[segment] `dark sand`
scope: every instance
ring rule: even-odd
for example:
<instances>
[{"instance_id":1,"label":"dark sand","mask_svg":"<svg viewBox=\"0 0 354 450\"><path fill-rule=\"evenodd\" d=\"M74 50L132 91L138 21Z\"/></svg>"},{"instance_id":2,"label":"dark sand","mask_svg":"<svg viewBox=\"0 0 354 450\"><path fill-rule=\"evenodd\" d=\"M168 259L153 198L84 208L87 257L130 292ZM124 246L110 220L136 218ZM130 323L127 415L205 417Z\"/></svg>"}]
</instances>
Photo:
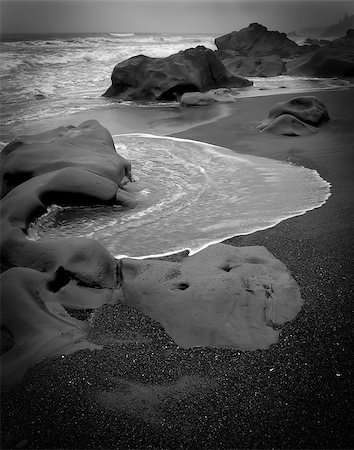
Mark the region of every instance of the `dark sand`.
<instances>
[{"instance_id":1,"label":"dark sand","mask_svg":"<svg viewBox=\"0 0 354 450\"><path fill-rule=\"evenodd\" d=\"M317 169L322 177L332 183L332 195L323 207L282 222L273 228L226 241L232 245L264 245L287 266L300 285L305 304L297 318L281 328L280 342L265 351L245 352L211 349L183 350L176 346L158 325L140 314L121 305L104 307L93 319L92 340L105 345L102 351L84 351L42 363L28 371L22 383L2 395L3 449L18 444L31 448L346 448L353 448L352 422L352 343L354 223L354 90L318 92L314 94L327 105L331 119L316 135L304 137L281 137L257 133L255 128L275 103L294 96L246 98L229 107L232 115L216 122L191 129L175 136L205 141L230 148L238 152L290 161Z\"/></svg>"}]
</instances>

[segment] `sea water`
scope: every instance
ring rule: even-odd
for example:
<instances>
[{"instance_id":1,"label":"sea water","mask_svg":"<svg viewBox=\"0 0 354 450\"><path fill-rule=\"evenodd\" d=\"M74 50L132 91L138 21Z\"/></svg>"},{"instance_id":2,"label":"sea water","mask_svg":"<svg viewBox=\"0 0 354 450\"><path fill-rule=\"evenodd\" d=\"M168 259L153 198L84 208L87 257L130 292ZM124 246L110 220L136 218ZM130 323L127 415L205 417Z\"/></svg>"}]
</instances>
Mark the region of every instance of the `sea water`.
<instances>
[{"instance_id":1,"label":"sea water","mask_svg":"<svg viewBox=\"0 0 354 450\"><path fill-rule=\"evenodd\" d=\"M1 59L0 72L1 90L0 94L1 112L1 141L5 144L23 132L24 122L28 128L31 122L35 125L38 121L48 118L70 121L70 114L85 111L91 111L94 118L95 109L119 104L116 99L108 99L101 96L111 84L110 79L113 68L117 63L135 55L142 54L152 57L165 57L182 50L200 45L215 50L214 35L181 35L159 34L108 33L104 34L80 35L65 34L61 35L13 35L3 36L0 45L0 55ZM266 95L277 93L298 92L345 87L347 82L333 78L329 79L281 76L269 78L249 78L255 83L253 87L232 90L235 97L244 96ZM179 104L175 102L167 106L179 108Z\"/></svg>"},{"instance_id":2,"label":"sea water","mask_svg":"<svg viewBox=\"0 0 354 450\"><path fill-rule=\"evenodd\" d=\"M134 179L141 190L137 196L138 206L131 211L118 206L102 206L74 208L53 207L30 228L29 239L44 239L75 235L99 239L115 256L126 255L138 257L168 253L184 249L194 252L210 244L232 236L249 233L272 226L281 221L320 206L330 196L330 186L315 171L268 159L238 155L226 149L199 142L144 135L120 135L114 137L118 152L132 162ZM110 84L110 76L114 66L121 61L138 54L156 57L164 57L184 49L201 45L215 50L214 35L188 35L108 33L90 35L68 35L4 36L1 43L0 79L2 88L0 95L1 110L1 135L2 147L22 133L24 125L35 130L38 124L51 117L58 126L70 124L70 115L86 110L93 119L98 108L121 107L119 100L101 97ZM340 80L282 76L269 78L250 78L254 83L253 87L231 90L236 98L240 97L345 87L347 83ZM168 108L179 108L179 103L168 103ZM124 107L129 107L129 102L123 102ZM147 104L133 104L143 107Z\"/></svg>"},{"instance_id":3,"label":"sea water","mask_svg":"<svg viewBox=\"0 0 354 450\"><path fill-rule=\"evenodd\" d=\"M241 156L227 149L195 141L141 134L114 135L117 151L132 162L134 182L141 190L136 196L139 206L130 210L117 206L75 207L54 207L29 229L30 239L48 239L72 236L90 237L99 240L118 258L124 256L140 257L156 256L188 249L192 254L212 244L233 236L246 234L273 226L282 220L298 215L322 205L330 195L330 185L313 170L270 159L251 156Z\"/></svg>"}]
</instances>

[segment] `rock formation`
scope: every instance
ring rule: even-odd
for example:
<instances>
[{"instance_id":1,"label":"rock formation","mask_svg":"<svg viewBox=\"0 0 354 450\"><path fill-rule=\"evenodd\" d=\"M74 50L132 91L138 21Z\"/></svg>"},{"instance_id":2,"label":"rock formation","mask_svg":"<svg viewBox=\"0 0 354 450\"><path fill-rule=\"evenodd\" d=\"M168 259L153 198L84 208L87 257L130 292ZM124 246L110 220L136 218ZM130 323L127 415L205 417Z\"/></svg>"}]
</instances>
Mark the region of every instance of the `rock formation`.
<instances>
[{"instance_id":1,"label":"rock formation","mask_svg":"<svg viewBox=\"0 0 354 450\"><path fill-rule=\"evenodd\" d=\"M264 77L269 77L281 75L286 72L286 64L278 55L274 55L255 57L240 56L226 57L225 59L222 53L220 58L225 66L232 72L236 73L243 76ZM217 55L218 51L216 51Z\"/></svg>"},{"instance_id":2,"label":"rock formation","mask_svg":"<svg viewBox=\"0 0 354 450\"><path fill-rule=\"evenodd\" d=\"M330 120L328 112L324 104L313 96L300 96L285 102L279 102L272 108L267 117L257 128L259 131L285 135L295 136L311 134L317 132L320 125Z\"/></svg>"},{"instance_id":3,"label":"rock formation","mask_svg":"<svg viewBox=\"0 0 354 450\"><path fill-rule=\"evenodd\" d=\"M217 88L250 86L251 82L244 78L236 75L228 70L215 55L213 51L202 46L198 46L169 56L165 58L152 58L142 55L135 56L117 64L114 68L111 77L112 85L103 95L109 97L116 97L123 100L152 101L170 101L180 97L184 92L203 92Z\"/></svg>"},{"instance_id":4,"label":"rock formation","mask_svg":"<svg viewBox=\"0 0 354 450\"><path fill-rule=\"evenodd\" d=\"M5 147L1 153L1 169L0 174L2 182L1 189L3 197L16 186L34 177L69 167L82 172L84 177L94 173L104 178L103 182L109 179L109 184L115 183L117 186L131 177L130 173L131 169L129 162L117 154L110 133L96 121L92 120L83 123L76 127L72 126L62 127L32 136L22 136ZM112 193L112 200L115 198Z\"/></svg>"},{"instance_id":5,"label":"rock formation","mask_svg":"<svg viewBox=\"0 0 354 450\"><path fill-rule=\"evenodd\" d=\"M239 31L235 31L215 39L215 45L220 50L230 50L237 51L242 56L258 56L277 55L281 57L287 57L299 51L299 46L293 41L287 38L286 34L275 31L268 31L267 28L257 23L251 23L248 28L244 28Z\"/></svg>"},{"instance_id":6,"label":"rock formation","mask_svg":"<svg viewBox=\"0 0 354 450\"><path fill-rule=\"evenodd\" d=\"M308 76L339 76L350 77L354 75L354 30L348 30L346 36L327 43L319 48L311 52L296 58L287 62L287 72L289 75Z\"/></svg>"},{"instance_id":7,"label":"rock formation","mask_svg":"<svg viewBox=\"0 0 354 450\"><path fill-rule=\"evenodd\" d=\"M118 261L96 240L73 237L64 239L31 241L25 237L30 222L44 212L54 201L59 204L84 204L121 202L126 203L131 194L125 193L131 179L130 163L115 153L113 142L108 132L95 121L88 121L77 127L61 127L36 136L21 137L4 149L3 160L2 184L7 193L0 202L1 224L1 332L5 342L1 359L1 379L3 386L10 385L20 379L29 367L47 357L71 353L80 349L98 349L87 338L88 323L72 317L67 311L78 309L96 309L105 304L124 303L139 310L160 322L177 344L184 347L206 346L229 347L245 350L265 349L277 341L279 325L294 318L300 309L302 302L298 286L283 264L262 247L250 247L238 248L222 244L214 245L178 263L164 261L124 259Z\"/></svg>"},{"instance_id":8,"label":"rock formation","mask_svg":"<svg viewBox=\"0 0 354 450\"><path fill-rule=\"evenodd\" d=\"M124 259L121 261L122 285L125 303L138 309L161 323L167 332L179 346L186 348L203 346L220 347L231 347L244 350L254 350L258 348L267 348L278 340L278 332L274 327L294 318L301 307L302 301L297 283L290 275L285 266L263 247L247 247L239 248L217 243L178 263L160 261Z\"/></svg>"}]
</instances>

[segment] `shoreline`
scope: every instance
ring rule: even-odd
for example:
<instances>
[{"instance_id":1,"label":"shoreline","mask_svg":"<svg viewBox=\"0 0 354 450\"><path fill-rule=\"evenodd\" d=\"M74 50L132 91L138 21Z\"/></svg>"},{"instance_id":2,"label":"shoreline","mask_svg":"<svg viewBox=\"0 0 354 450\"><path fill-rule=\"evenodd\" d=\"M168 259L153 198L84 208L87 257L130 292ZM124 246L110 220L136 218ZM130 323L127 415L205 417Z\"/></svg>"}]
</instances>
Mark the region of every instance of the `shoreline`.
<instances>
[{"instance_id":1,"label":"shoreline","mask_svg":"<svg viewBox=\"0 0 354 450\"><path fill-rule=\"evenodd\" d=\"M323 206L283 221L271 228L243 236L237 236L222 242L237 246L262 245L283 262L299 284L305 304L295 320L280 327L280 341L268 349L246 352L229 349L199 348L185 350L175 345L165 334L158 324L121 305L104 307L96 317L91 332L92 340L105 346L98 352L81 351L74 354L45 361L30 369L23 381L2 396L3 414L7 421L5 432L6 441L15 445L26 439L30 448L270 448L353 448L351 420L352 366L352 326L354 255L353 154L354 130L354 94L352 90L312 92L327 106L331 120L314 135L302 137L288 137L259 133L254 127L266 117L274 103L296 96L292 94L244 98L228 106L231 114L210 124L196 126L172 136L203 141L242 153L286 161L317 170L321 177L331 183L332 194ZM187 256L182 253L163 258L174 260Z\"/></svg>"}]
</instances>

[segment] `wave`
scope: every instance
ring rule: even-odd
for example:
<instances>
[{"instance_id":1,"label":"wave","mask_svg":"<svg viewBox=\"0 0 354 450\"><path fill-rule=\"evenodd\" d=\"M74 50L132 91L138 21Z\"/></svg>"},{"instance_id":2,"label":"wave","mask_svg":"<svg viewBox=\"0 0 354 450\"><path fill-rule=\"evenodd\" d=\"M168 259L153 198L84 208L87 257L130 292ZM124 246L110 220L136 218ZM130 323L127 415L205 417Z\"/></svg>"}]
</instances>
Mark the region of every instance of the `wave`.
<instances>
[{"instance_id":1,"label":"wave","mask_svg":"<svg viewBox=\"0 0 354 450\"><path fill-rule=\"evenodd\" d=\"M126 38L135 36L135 33L109 33L110 36L122 38Z\"/></svg>"}]
</instances>

